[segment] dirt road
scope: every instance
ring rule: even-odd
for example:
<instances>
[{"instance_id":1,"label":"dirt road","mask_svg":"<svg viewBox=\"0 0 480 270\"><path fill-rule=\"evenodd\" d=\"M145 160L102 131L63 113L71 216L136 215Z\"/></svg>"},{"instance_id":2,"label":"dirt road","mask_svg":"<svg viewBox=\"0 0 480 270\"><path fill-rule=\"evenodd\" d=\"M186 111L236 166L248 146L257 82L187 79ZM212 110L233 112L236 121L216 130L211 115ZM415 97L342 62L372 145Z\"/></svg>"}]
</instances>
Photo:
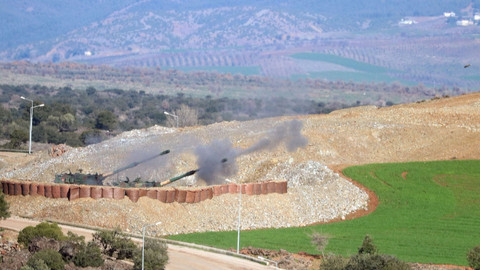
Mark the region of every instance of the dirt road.
<instances>
[{"instance_id":1,"label":"dirt road","mask_svg":"<svg viewBox=\"0 0 480 270\"><path fill-rule=\"evenodd\" d=\"M256 269L260 270L265 269L272 269L271 267L265 266L252 261L247 260L227 255L209 252L198 249L168 244L168 248L169 262L166 268L168 270L185 270L190 269L207 270L211 269L228 270L237 270ZM34 226L40 222L27 219L13 217L5 220L0 220L0 227L3 228L15 231L19 231L28 226ZM90 241L92 238L92 234L96 231L87 229L64 225L60 225L60 226L65 234L69 231L85 237L86 241ZM138 242L142 239L134 239L133 240Z\"/></svg>"}]
</instances>

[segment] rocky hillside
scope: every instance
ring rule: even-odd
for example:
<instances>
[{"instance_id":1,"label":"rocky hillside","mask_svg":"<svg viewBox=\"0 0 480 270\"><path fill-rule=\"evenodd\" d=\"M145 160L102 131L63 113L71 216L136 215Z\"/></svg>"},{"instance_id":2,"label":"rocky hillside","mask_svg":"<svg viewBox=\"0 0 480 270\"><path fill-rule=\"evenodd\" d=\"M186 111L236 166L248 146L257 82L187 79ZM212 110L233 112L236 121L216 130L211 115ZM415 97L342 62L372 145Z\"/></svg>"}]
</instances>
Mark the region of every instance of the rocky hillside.
<instances>
[{"instance_id":1,"label":"rocky hillside","mask_svg":"<svg viewBox=\"0 0 480 270\"><path fill-rule=\"evenodd\" d=\"M234 169L226 176L233 181L248 182L271 180L288 180L290 189L286 195L274 194L255 196L245 196L242 200L244 211L243 228L279 227L298 226L348 217L360 209L365 209L369 202L367 193L336 174L335 170L347 165L381 162L393 162L480 158L480 92L461 96L381 108L372 106L340 110L327 115L302 116L259 120L246 122L225 122L203 127L176 129L158 127L128 132L108 141L84 148L70 150L59 157L51 158L46 149L30 155L0 153L0 177L20 180L52 181L56 173L70 170L74 172L81 169L87 173L111 171L168 148L171 153L122 172L108 180L113 181L127 177L134 178L139 176L147 180L162 180L199 167L199 148L223 157L225 153L230 153L229 160ZM133 203L127 198L122 201L81 199L70 202L60 199L55 200L36 197L8 196L13 214L38 218L48 218L103 227L119 226L126 230L138 232L144 224L162 221L162 225L155 233L164 234L211 230L234 230L236 225L236 206L238 202L236 194L227 194L193 205L173 203L165 204L143 197L137 203ZM174 183L178 185L206 185L205 181L194 176ZM300 138L300 147L289 150L284 140L274 140L286 137ZM290 123L293 118L300 123L298 133L283 129L285 123Z\"/></svg>"},{"instance_id":2,"label":"rocky hillside","mask_svg":"<svg viewBox=\"0 0 480 270\"><path fill-rule=\"evenodd\" d=\"M0 8L0 35L5 39L0 45L0 61L25 60L35 62L78 62L101 65L105 64L124 67L136 66L168 69L216 71L220 73L236 73L288 78L316 78L347 81L378 81L390 83L396 81L411 84L422 83L428 85L452 87L479 87L478 75L480 59L477 52L478 35L480 28L473 14L478 11L478 1L461 0L429 1L388 1L372 0L359 2L350 0L332 1L283 1L279 4L273 1L157 1L145 0L99 1L72 1L66 6L51 0L38 3L14 3ZM343 58L335 61L321 61L291 57L300 52L313 52ZM360 68L365 64L386 70L385 75ZM457 26L456 21L463 19L472 23L468 26ZM446 18L443 13L456 11L456 17ZM462 69L465 64L470 64L469 70Z\"/></svg>"}]
</instances>

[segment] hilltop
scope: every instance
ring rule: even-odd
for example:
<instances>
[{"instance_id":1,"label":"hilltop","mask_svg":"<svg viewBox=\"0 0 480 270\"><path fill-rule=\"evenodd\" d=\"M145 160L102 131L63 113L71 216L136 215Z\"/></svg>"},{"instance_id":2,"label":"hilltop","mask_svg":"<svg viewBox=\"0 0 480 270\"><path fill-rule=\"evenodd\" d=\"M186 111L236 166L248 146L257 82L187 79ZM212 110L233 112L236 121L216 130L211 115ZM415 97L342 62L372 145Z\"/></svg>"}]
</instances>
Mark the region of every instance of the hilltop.
<instances>
[{"instance_id":1,"label":"hilltop","mask_svg":"<svg viewBox=\"0 0 480 270\"><path fill-rule=\"evenodd\" d=\"M177 129L160 127L131 131L99 144L71 150L60 157L50 158L47 150L37 152L30 156L23 154L8 155L1 153L1 177L27 180L52 181L56 172L82 169L86 172L106 172L122 166L163 149L172 149L172 156L125 172L123 176L162 180L197 167L196 158L193 153L196 146L209 144L216 139L228 139L235 148L246 149L265 137L271 129L293 118L304 123L301 132L308 140L308 145L290 153L282 146L266 151L255 152L237 157L238 173L230 178L235 181L250 182L269 180L289 180L289 190L287 196L276 194L245 197L245 228L300 226L316 222L325 222L332 219L347 218L359 209L365 209L369 201L364 192L340 177L334 171L347 165L371 163L466 159L480 159L480 92L460 96L381 108L370 106L339 110L326 115L320 115L274 118L243 122L224 122L202 127L194 127ZM160 220L165 224L158 234L172 234L184 232L210 230L235 230L236 208L236 194L228 194L194 205L173 203L165 204L143 197L135 204L126 199L122 201L81 199L72 202L34 197L8 196L13 214L38 218L48 218L103 227L119 226L128 231L138 232L143 224ZM180 184L205 185L193 176ZM308 211L304 209L319 209L319 213ZM348 190L349 196L342 196Z\"/></svg>"}]
</instances>

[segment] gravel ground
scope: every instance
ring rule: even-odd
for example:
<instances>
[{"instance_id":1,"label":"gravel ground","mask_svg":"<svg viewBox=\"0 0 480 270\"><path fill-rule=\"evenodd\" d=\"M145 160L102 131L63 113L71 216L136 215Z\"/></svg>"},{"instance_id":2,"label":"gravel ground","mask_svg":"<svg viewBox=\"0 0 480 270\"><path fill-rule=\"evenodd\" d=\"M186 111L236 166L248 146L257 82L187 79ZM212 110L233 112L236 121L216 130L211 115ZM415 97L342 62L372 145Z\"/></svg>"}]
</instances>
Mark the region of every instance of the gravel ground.
<instances>
[{"instance_id":1,"label":"gravel ground","mask_svg":"<svg viewBox=\"0 0 480 270\"><path fill-rule=\"evenodd\" d=\"M238 215L238 194L225 194L197 204L164 203L145 197L140 198L136 204L126 198L122 200L94 199L79 199L71 202L66 199L48 199L43 197L19 196L8 196L11 211L17 215L38 218L48 217L52 219L110 228L118 226L130 232L139 233L144 225L161 221L163 224L150 231L160 235L168 235L203 231L236 230ZM312 223L328 221L335 218L343 218L348 214L367 207L368 195L350 182L341 178L326 167L316 162L311 161L287 170L285 164L281 164L278 169L283 177L290 177L288 194L274 194L250 196L242 195L242 229L275 228L297 226L304 226Z\"/></svg>"}]
</instances>

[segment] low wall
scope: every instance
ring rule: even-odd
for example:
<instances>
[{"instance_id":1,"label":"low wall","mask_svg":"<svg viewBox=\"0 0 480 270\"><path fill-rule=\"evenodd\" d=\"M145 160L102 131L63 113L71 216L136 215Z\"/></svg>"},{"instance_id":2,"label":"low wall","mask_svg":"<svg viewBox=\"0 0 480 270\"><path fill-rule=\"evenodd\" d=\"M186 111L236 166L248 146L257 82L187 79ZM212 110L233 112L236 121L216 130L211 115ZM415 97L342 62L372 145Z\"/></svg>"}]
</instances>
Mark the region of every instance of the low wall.
<instances>
[{"instance_id":1,"label":"low wall","mask_svg":"<svg viewBox=\"0 0 480 270\"><path fill-rule=\"evenodd\" d=\"M158 200L165 203L171 203L175 202L182 203L197 203L227 193L233 194L241 192L246 195L259 195L273 193L277 193L282 194L287 193L287 181L275 182L271 181L254 183L249 183L238 185L233 183L213 186L201 187L194 189L180 189L168 187L146 188L125 188L113 186L97 186L79 185L59 184L24 181L4 180L0 180L0 185L4 194L8 195L39 196L43 196L49 198L68 198L68 200L73 200L83 198L102 199L100 198L122 200L126 195L132 202L137 202L139 198L144 196L149 198Z\"/></svg>"}]
</instances>

